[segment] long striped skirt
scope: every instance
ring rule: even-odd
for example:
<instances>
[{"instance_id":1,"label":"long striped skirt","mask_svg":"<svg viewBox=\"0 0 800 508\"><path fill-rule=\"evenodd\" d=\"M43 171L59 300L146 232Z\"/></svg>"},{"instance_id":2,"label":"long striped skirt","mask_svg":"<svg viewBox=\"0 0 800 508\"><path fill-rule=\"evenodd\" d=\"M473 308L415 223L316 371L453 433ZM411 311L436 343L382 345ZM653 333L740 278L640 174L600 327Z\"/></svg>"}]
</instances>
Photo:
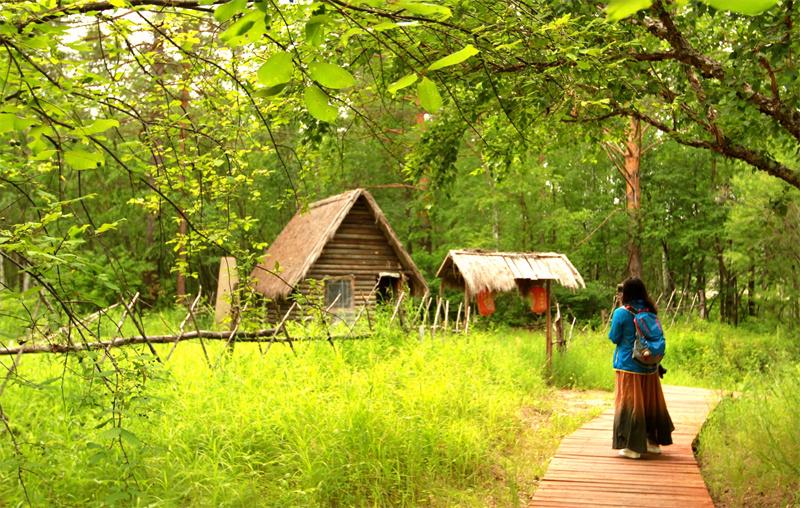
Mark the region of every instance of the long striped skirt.
<instances>
[{"instance_id":1,"label":"long striped skirt","mask_svg":"<svg viewBox=\"0 0 800 508\"><path fill-rule=\"evenodd\" d=\"M671 435L674 427L667 408L658 374L639 374L621 371L616 371L615 394L615 414L613 432L613 449L621 449L626 448L645 454L648 440L653 444L664 445L673 444Z\"/></svg>"}]
</instances>

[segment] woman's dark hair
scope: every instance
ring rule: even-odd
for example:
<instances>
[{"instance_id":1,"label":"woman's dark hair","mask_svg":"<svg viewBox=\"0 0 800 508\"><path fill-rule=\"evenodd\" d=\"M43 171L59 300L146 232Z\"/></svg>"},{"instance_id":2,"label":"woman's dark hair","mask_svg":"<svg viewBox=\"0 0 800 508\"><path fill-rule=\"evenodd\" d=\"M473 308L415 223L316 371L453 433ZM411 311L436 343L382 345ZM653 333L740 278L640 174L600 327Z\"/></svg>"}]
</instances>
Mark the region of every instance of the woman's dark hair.
<instances>
[{"instance_id":1,"label":"woman's dark hair","mask_svg":"<svg viewBox=\"0 0 800 508\"><path fill-rule=\"evenodd\" d=\"M642 280L636 277L632 277L625 280L622 285L622 297L621 299L623 304L629 304L637 300L643 301L653 314L658 312L655 304L650 297Z\"/></svg>"}]
</instances>

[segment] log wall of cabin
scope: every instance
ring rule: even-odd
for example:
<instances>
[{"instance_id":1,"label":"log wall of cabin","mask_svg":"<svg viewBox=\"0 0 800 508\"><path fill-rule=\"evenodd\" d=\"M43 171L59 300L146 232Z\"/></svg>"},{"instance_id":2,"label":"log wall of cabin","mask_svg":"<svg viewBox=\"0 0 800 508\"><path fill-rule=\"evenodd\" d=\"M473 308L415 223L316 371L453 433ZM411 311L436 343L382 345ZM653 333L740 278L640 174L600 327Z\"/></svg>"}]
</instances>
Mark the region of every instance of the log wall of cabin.
<instances>
[{"instance_id":1,"label":"log wall of cabin","mask_svg":"<svg viewBox=\"0 0 800 508\"><path fill-rule=\"evenodd\" d=\"M312 265L303 281L296 288L303 294L308 294L312 285L309 279L323 280L327 278L353 277L353 308L361 307L367 301L370 306L375 305L376 297L372 291L377 281L378 274L382 272L397 272L403 274L407 282L411 279L411 273L403 269L400 261L386 236L379 227L365 200L361 197L354 205L334 236L326 245L317 261ZM276 324L291 307L292 301L276 301L268 303L268 319ZM291 319L300 319L304 314L308 314L309 310L301 311L296 310L292 312ZM324 285L319 283L320 290L324 292Z\"/></svg>"},{"instance_id":2,"label":"log wall of cabin","mask_svg":"<svg viewBox=\"0 0 800 508\"><path fill-rule=\"evenodd\" d=\"M400 261L382 230L378 226L372 213L362 197L354 205L334 236L326 245L320 257L307 274L307 279L318 279L354 276L353 295L353 306L362 306L366 297L371 305L375 303L375 295L371 294L380 272L404 272ZM405 274L407 279L410 274Z\"/></svg>"}]
</instances>

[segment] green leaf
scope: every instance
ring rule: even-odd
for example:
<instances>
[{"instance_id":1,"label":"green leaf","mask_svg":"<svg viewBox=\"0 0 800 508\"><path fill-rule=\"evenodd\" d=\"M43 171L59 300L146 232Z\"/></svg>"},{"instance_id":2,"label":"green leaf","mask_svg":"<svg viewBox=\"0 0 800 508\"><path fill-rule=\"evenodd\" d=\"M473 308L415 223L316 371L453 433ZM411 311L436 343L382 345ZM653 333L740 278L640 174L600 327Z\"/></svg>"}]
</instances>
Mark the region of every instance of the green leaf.
<instances>
[{"instance_id":1,"label":"green leaf","mask_svg":"<svg viewBox=\"0 0 800 508\"><path fill-rule=\"evenodd\" d=\"M442 105L442 99L435 83L424 76L417 89L420 103L424 109L430 113L434 113L440 109Z\"/></svg>"},{"instance_id":2,"label":"green leaf","mask_svg":"<svg viewBox=\"0 0 800 508\"><path fill-rule=\"evenodd\" d=\"M399 28L399 24L389 21L385 21L372 26L371 29L378 32L390 30L394 29Z\"/></svg>"},{"instance_id":3,"label":"green leaf","mask_svg":"<svg viewBox=\"0 0 800 508\"><path fill-rule=\"evenodd\" d=\"M415 83L418 79L417 74L412 73L401 78L388 86L387 89L388 92L393 95L398 91L411 85Z\"/></svg>"},{"instance_id":4,"label":"green leaf","mask_svg":"<svg viewBox=\"0 0 800 508\"><path fill-rule=\"evenodd\" d=\"M448 18L453 14L449 8L435 4L405 0L401 0L393 4L396 6L406 10L411 13L426 16L436 16L442 19Z\"/></svg>"},{"instance_id":5,"label":"green leaf","mask_svg":"<svg viewBox=\"0 0 800 508\"><path fill-rule=\"evenodd\" d=\"M95 230L95 234L98 235L110 230L115 230L119 224L125 220L124 218L119 220L112 223L105 223L100 226Z\"/></svg>"},{"instance_id":6,"label":"green leaf","mask_svg":"<svg viewBox=\"0 0 800 508\"><path fill-rule=\"evenodd\" d=\"M56 153L57 151L54 149L49 149L45 150L42 150L35 154L34 159L35 160L43 161L44 160L48 160L52 158Z\"/></svg>"},{"instance_id":7,"label":"green leaf","mask_svg":"<svg viewBox=\"0 0 800 508\"><path fill-rule=\"evenodd\" d=\"M258 38L266 32L266 27L264 14L258 10L252 10L246 15L241 17L220 35L220 40L229 46L236 47L249 43L255 42Z\"/></svg>"},{"instance_id":8,"label":"green leaf","mask_svg":"<svg viewBox=\"0 0 800 508\"><path fill-rule=\"evenodd\" d=\"M606 7L606 11L608 19L615 21L623 19L641 10L648 8L652 5L652 0L611 0Z\"/></svg>"},{"instance_id":9,"label":"green leaf","mask_svg":"<svg viewBox=\"0 0 800 508\"><path fill-rule=\"evenodd\" d=\"M313 46L320 46L324 40L325 31L324 28L324 24L331 21L330 17L325 15L316 15L309 19L305 26L305 37L307 42Z\"/></svg>"},{"instance_id":10,"label":"green leaf","mask_svg":"<svg viewBox=\"0 0 800 508\"><path fill-rule=\"evenodd\" d=\"M14 130L14 124L16 117L16 115L8 113L2 113L0 116L0 133L8 132Z\"/></svg>"},{"instance_id":11,"label":"green leaf","mask_svg":"<svg viewBox=\"0 0 800 508\"><path fill-rule=\"evenodd\" d=\"M31 126L34 122L30 120L18 117L14 114L10 113L2 113L0 116L0 133L3 133L16 130L17 131L23 130Z\"/></svg>"},{"instance_id":12,"label":"green leaf","mask_svg":"<svg viewBox=\"0 0 800 508\"><path fill-rule=\"evenodd\" d=\"M255 95L261 97L272 97L281 93L281 92L288 87L285 83L270 87L262 88L255 91Z\"/></svg>"},{"instance_id":13,"label":"green leaf","mask_svg":"<svg viewBox=\"0 0 800 508\"><path fill-rule=\"evenodd\" d=\"M67 164L77 170L84 170L93 169L100 166L104 163L104 158L101 152L89 152L82 149L73 149L64 151L64 159Z\"/></svg>"},{"instance_id":14,"label":"green leaf","mask_svg":"<svg viewBox=\"0 0 800 508\"><path fill-rule=\"evenodd\" d=\"M365 33L365 31L358 27L352 27L345 32L340 38L340 43L343 47L347 47L351 38L354 36L359 35Z\"/></svg>"},{"instance_id":15,"label":"green leaf","mask_svg":"<svg viewBox=\"0 0 800 508\"><path fill-rule=\"evenodd\" d=\"M257 74L258 82L266 87L271 87L286 83L291 79L294 68L291 54L287 52L281 52L273 55L258 69Z\"/></svg>"},{"instance_id":16,"label":"green leaf","mask_svg":"<svg viewBox=\"0 0 800 508\"><path fill-rule=\"evenodd\" d=\"M342 89L349 88L355 85L355 78L346 70L334 64L322 62L315 62L309 65L309 73L312 78L320 84L326 87L336 89Z\"/></svg>"},{"instance_id":17,"label":"green leaf","mask_svg":"<svg viewBox=\"0 0 800 508\"><path fill-rule=\"evenodd\" d=\"M230 1L221 5L215 9L214 14L215 19L220 22L224 22L228 20L245 9L247 4L247 0L230 0Z\"/></svg>"},{"instance_id":18,"label":"green leaf","mask_svg":"<svg viewBox=\"0 0 800 508\"><path fill-rule=\"evenodd\" d=\"M322 90L315 86L311 86L306 88L304 95L304 99L306 107L312 116L321 121L331 123L335 121L338 117L338 109L328 104L328 97Z\"/></svg>"},{"instance_id":19,"label":"green leaf","mask_svg":"<svg viewBox=\"0 0 800 508\"><path fill-rule=\"evenodd\" d=\"M469 44L462 49L438 60L431 64L428 68L429 71L434 71L446 67L458 64L477 54L480 51L471 44Z\"/></svg>"},{"instance_id":20,"label":"green leaf","mask_svg":"<svg viewBox=\"0 0 800 508\"><path fill-rule=\"evenodd\" d=\"M77 128L81 133L88 136L89 135L97 134L103 132L112 128L119 127L119 122L114 119L98 119L84 126Z\"/></svg>"},{"instance_id":21,"label":"green leaf","mask_svg":"<svg viewBox=\"0 0 800 508\"><path fill-rule=\"evenodd\" d=\"M706 4L718 10L729 11L752 16L759 15L777 4L779 0L701 0Z\"/></svg>"},{"instance_id":22,"label":"green leaf","mask_svg":"<svg viewBox=\"0 0 800 508\"><path fill-rule=\"evenodd\" d=\"M140 439L133 433L123 428L119 428L119 434L120 438L128 444L132 446L137 446L141 444Z\"/></svg>"}]
</instances>

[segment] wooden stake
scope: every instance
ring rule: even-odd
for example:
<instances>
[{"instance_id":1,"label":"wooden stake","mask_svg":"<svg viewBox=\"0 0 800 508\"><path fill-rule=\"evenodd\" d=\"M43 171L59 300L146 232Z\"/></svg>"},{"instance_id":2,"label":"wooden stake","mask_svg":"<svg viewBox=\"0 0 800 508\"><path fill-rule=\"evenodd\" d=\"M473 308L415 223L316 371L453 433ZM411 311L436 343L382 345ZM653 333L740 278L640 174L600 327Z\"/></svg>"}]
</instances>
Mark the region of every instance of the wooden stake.
<instances>
[{"instance_id":1,"label":"wooden stake","mask_svg":"<svg viewBox=\"0 0 800 508\"><path fill-rule=\"evenodd\" d=\"M573 332L574 328L577 319L573 314L573 319L571 325L567 341L568 343L572 341Z\"/></svg>"},{"instance_id":2,"label":"wooden stake","mask_svg":"<svg viewBox=\"0 0 800 508\"><path fill-rule=\"evenodd\" d=\"M425 302L426 296L423 296L419 307L417 311L414 316L415 321L416 320L420 320L421 322L423 315L423 310Z\"/></svg>"},{"instance_id":3,"label":"wooden stake","mask_svg":"<svg viewBox=\"0 0 800 508\"><path fill-rule=\"evenodd\" d=\"M439 298L437 298L437 301L435 313L433 324L431 328L431 337L432 339L435 335L435 331L438 325L439 317L439 313L441 308L442 300Z\"/></svg>"},{"instance_id":4,"label":"wooden stake","mask_svg":"<svg viewBox=\"0 0 800 508\"><path fill-rule=\"evenodd\" d=\"M560 352L563 352L565 349L565 344L563 330L563 318L560 311L560 305L556 300L556 317L554 321L554 326L556 333L557 347Z\"/></svg>"},{"instance_id":5,"label":"wooden stake","mask_svg":"<svg viewBox=\"0 0 800 508\"><path fill-rule=\"evenodd\" d=\"M677 306L675 310L672 315L672 318L669 325L670 329L674 322L679 312L683 302L685 294L686 293L682 292Z\"/></svg>"},{"instance_id":6,"label":"wooden stake","mask_svg":"<svg viewBox=\"0 0 800 508\"><path fill-rule=\"evenodd\" d=\"M275 339L279 331L283 329L287 320L297 305L297 301L294 301L279 323L274 332L270 338L269 342L268 342L266 350L262 354L262 355L269 351L270 346Z\"/></svg>"},{"instance_id":7,"label":"wooden stake","mask_svg":"<svg viewBox=\"0 0 800 508\"><path fill-rule=\"evenodd\" d=\"M677 289L675 289L671 294L667 303L665 307L665 310L668 312L674 296Z\"/></svg>"},{"instance_id":8,"label":"wooden stake","mask_svg":"<svg viewBox=\"0 0 800 508\"><path fill-rule=\"evenodd\" d=\"M685 322L688 322L691 317L691 314L695 305L695 303L698 297L698 292L695 292L690 306L687 312Z\"/></svg>"},{"instance_id":9,"label":"wooden stake","mask_svg":"<svg viewBox=\"0 0 800 508\"><path fill-rule=\"evenodd\" d=\"M366 297L364 297L365 304L364 306L368 322L368 326L371 332L373 329L373 327L370 314L369 311L369 303Z\"/></svg>"},{"instance_id":10,"label":"wooden stake","mask_svg":"<svg viewBox=\"0 0 800 508\"><path fill-rule=\"evenodd\" d=\"M463 302L459 302L459 306L458 307L456 320L455 327L455 331L457 334L460 330L460 325L461 317Z\"/></svg>"},{"instance_id":11,"label":"wooden stake","mask_svg":"<svg viewBox=\"0 0 800 508\"><path fill-rule=\"evenodd\" d=\"M445 300L444 316L444 320L443 333L447 334L448 330L449 316L449 301Z\"/></svg>"},{"instance_id":12,"label":"wooden stake","mask_svg":"<svg viewBox=\"0 0 800 508\"><path fill-rule=\"evenodd\" d=\"M392 315L390 319L390 323L393 322L398 313L401 304L405 296L405 292L401 292L396 304Z\"/></svg>"},{"instance_id":13,"label":"wooden stake","mask_svg":"<svg viewBox=\"0 0 800 508\"><path fill-rule=\"evenodd\" d=\"M465 281L464 292L464 333L465 335L469 333L470 306L470 294L469 289Z\"/></svg>"},{"instance_id":14,"label":"wooden stake","mask_svg":"<svg viewBox=\"0 0 800 508\"><path fill-rule=\"evenodd\" d=\"M171 357L176 349L181 337L184 333L184 329L186 324L191 317L194 310L201 297L202 289L201 285L198 290L198 294L190 306L186 316L183 320L179 326L179 337L174 344L167 356L165 361L169 361ZM128 314L126 312L117 327L119 333L122 335L121 327L124 321L124 317ZM138 296L138 292L135 294Z\"/></svg>"}]
</instances>

